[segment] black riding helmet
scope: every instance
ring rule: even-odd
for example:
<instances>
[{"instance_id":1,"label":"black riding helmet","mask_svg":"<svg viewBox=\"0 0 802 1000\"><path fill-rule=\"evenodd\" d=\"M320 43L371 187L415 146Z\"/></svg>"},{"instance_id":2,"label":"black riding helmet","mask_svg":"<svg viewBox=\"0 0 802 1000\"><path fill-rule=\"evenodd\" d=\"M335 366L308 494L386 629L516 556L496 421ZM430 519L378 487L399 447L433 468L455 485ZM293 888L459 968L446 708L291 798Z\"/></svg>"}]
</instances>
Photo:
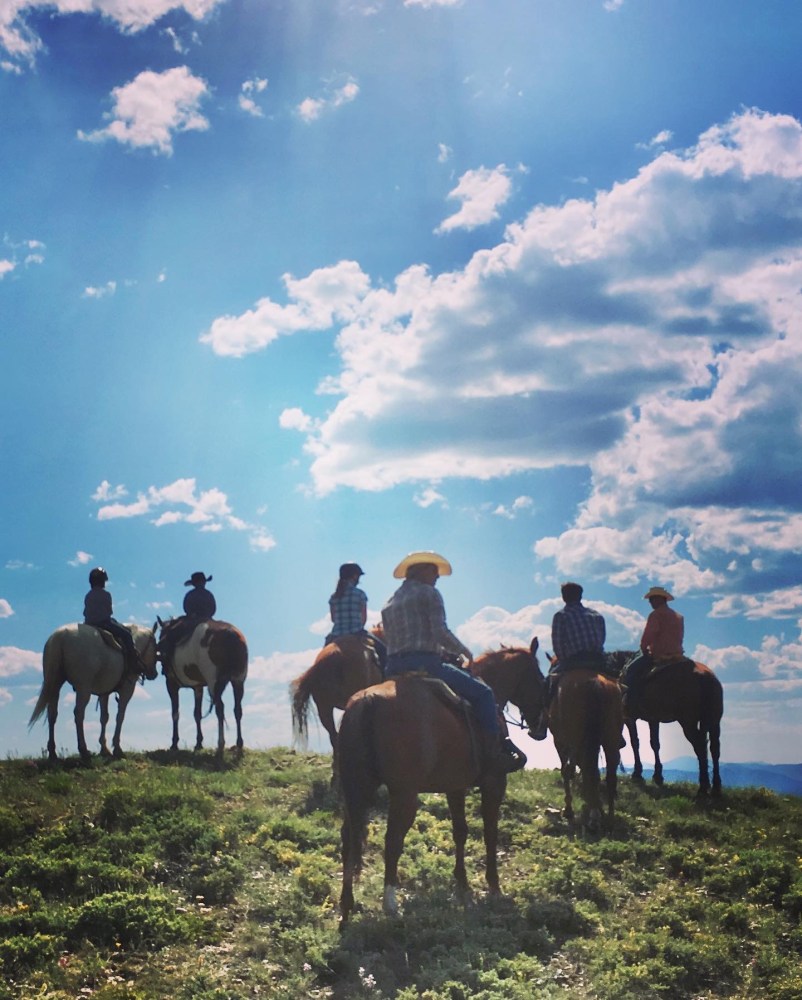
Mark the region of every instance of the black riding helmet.
<instances>
[{"instance_id":1,"label":"black riding helmet","mask_svg":"<svg viewBox=\"0 0 802 1000\"><path fill-rule=\"evenodd\" d=\"M109 578L107 572L101 567L96 567L91 570L89 574L89 580L90 586L103 585L107 582Z\"/></svg>"}]
</instances>

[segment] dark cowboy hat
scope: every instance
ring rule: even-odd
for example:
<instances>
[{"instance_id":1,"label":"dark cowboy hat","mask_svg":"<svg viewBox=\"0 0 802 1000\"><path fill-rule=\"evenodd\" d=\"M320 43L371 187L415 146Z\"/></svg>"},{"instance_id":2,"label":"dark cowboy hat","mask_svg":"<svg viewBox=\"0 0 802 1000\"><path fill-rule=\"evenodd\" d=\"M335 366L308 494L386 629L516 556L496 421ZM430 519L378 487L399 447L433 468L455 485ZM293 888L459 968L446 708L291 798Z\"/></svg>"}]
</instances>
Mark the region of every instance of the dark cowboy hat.
<instances>
[{"instance_id":1,"label":"dark cowboy hat","mask_svg":"<svg viewBox=\"0 0 802 1000\"><path fill-rule=\"evenodd\" d=\"M202 570L192 573L192 574L189 580L185 581L184 586L198 586L210 582L213 578L210 574L207 578Z\"/></svg>"}]
</instances>

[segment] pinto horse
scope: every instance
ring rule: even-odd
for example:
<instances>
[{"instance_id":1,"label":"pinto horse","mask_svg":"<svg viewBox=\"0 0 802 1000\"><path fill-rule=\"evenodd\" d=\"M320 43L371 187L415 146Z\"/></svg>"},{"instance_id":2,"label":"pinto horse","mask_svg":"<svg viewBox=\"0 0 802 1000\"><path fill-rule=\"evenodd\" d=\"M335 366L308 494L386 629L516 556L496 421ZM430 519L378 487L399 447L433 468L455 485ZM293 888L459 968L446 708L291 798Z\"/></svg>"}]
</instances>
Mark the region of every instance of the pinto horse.
<instances>
[{"instance_id":1,"label":"pinto horse","mask_svg":"<svg viewBox=\"0 0 802 1000\"><path fill-rule=\"evenodd\" d=\"M208 687L212 707L216 710L218 725L217 758L222 761L225 748L225 715L222 696L227 684L231 684L234 700L234 714L237 732L236 748L239 752L244 748L241 727L244 686L248 671L248 650L245 638L237 628L226 622L212 619L199 623L187 640L176 647L169 658L163 658L163 670L171 703L173 728L171 750L178 750L179 689L189 687L194 691L194 717L196 725L196 751L203 748L203 737L201 724L203 692ZM180 620L175 618L163 623L160 618L160 641L167 637Z\"/></svg>"},{"instance_id":2,"label":"pinto horse","mask_svg":"<svg viewBox=\"0 0 802 1000\"><path fill-rule=\"evenodd\" d=\"M622 693L618 681L592 669L573 669L561 674L549 711L549 725L560 760L565 797L564 815L570 820L574 819L572 781L576 768L580 770L582 785L583 821L589 830L597 830L600 824L602 807L600 791L599 758L600 749L604 751L608 825L612 825L617 787L617 770L620 760L620 746L623 723Z\"/></svg>"},{"instance_id":3,"label":"pinto horse","mask_svg":"<svg viewBox=\"0 0 802 1000\"><path fill-rule=\"evenodd\" d=\"M703 796L711 792L716 796L722 791L719 767L720 749L720 726L723 713L723 689L721 683L709 667L704 664L687 659L660 668L646 677L637 703L635 716L625 719L634 756L633 779L641 781L643 773L636 719L641 718L649 724L650 744L654 754L653 781L658 785L663 785L663 769L660 757L659 723L678 722L687 740L693 747L699 765L699 794ZM636 653L630 651L618 651L609 655L608 659L620 672ZM712 765L712 789L708 767L708 740Z\"/></svg>"},{"instance_id":4,"label":"pinto horse","mask_svg":"<svg viewBox=\"0 0 802 1000\"><path fill-rule=\"evenodd\" d=\"M347 705L340 727L340 776L344 816L342 828L343 879L340 906L342 920L346 922L354 906L353 884L361 869L369 812L380 784L388 787L389 803L384 856L385 861L383 909L388 915L397 913L398 864L405 837L417 813L419 792L445 792L448 801L455 847L455 879L460 893L469 891L464 859L467 831L465 808L467 790L477 784L480 790L486 860L486 878L490 893L499 893L497 858L498 817L506 788L506 774L499 770L483 768L478 750L479 740L475 720L466 716L462 703L440 682L413 674L403 675L355 694ZM501 709L508 701L515 704L530 727L535 723L543 705L544 680L536 659L537 638L529 648L511 648L484 654L473 663L473 672L489 684ZM438 687L450 694L452 705L437 693Z\"/></svg>"},{"instance_id":5,"label":"pinto horse","mask_svg":"<svg viewBox=\"0 0 802 1000\"><path fill-rule=\"evenodd\" d=\"M312 666L303 674L290 683L290 691L294 739L304 746L308 738L308 712L310 699L314 702L321 722L329 736L332 748L332 781L336 781L338 770L338 735L334 717L334 709L344 710L349 698L358 691L381 682L382 676L374 648L365 635L342 635L329 643L318 653Z\"/></svg>"},{"instance_id":6,"label":"pinto horse","mask_svg":"<svg viewBox=\"0 0 802 1000\"><path fill-rule=\"evenodd\" d=\"M106 740L106 729L109 717L108 701L111 694L116 694L118 699L117 717L112 743L114 757L123 757L120 738L126 710L139 678L151 680L157 677L155 630L132 624L125 626L131 631L139 660L135 668L128 667L120 644L93 626L81 623L74 623L59 627L47 640L43 654L43 682L39 696L29 721L29 729L47 711L49 734L47 747L49 760L56 761L55 730L60 692L65 681L70 683L76 694L74 714L79 755L85 761L91 758L84 736L84 722L86 707L92 695L98 695L101 714L100 751L102 756L110 756Z\"/></svg>"}]
</instances>

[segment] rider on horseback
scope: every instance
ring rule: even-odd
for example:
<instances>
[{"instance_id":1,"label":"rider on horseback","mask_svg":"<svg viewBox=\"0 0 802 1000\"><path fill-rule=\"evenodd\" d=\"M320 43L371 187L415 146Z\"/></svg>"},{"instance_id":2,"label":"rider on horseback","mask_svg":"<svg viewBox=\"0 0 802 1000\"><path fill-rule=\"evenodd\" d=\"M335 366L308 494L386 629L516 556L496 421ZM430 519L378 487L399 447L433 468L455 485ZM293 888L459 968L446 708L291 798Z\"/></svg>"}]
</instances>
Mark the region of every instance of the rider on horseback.
<instances>
[{"instance_id":1,"label":"rider on horseback","mask_svg":"<svg viewBox=\"0 0 802 1000\"><path fill-rule=\"evenodd\" d=\"M624 706L627 714L634 717L646 677L654 665L672 662L683 658L684 620L682 615L668 607L668 602L674 600L673 595L660 586L653 586L644 596L653 608L647 619L640 643L640 652L625 668L625 685Z\"/></svg>"},{"instance_id":2,"label":"rider on horseback","mask_svg":"<svg viewBox=\"0 0 802 1000\"><path fill-rule=\"evenodd\" d=\"M367 632L365 628L367 617L367 596L363 590L358 587L359 579L365 573L357 563L351 562L340 565L338 582L334 592L329 599L329 605L332 627L325 639L324 646L335 640L340 636L353 634L369 637L382 671L384 673L387 655L386 647L383 641Z\"/></svg>"},{"instance_id":3,"label":"rider on horseback","mask_svg":"<svg viewBox=\"0 0 802 1000\"><path fill-rule=\"evenodd\" d=\"M397 565L393 576L404 581L382 609L382 620L388 648L387 676L391 677L408 672L422 671L443 681L470 704L476 713L483 739L484 760L491 768L507 772L518 770L526 764L526 758L507 737L502 741L495 698L489 686L465 669L443 662L444 656L453 656L472 664L473 654L447 627L442 595L435 589L439 576L452 575L451 565L445 558L432 551L411 553Z\"/></svg>"},{"instance_id":4,"label":"rider on horseback","mask_svg":"<svg viewBox=\"0 0 802 1000\"><path fill-rule=\"evenodd\" d=\"M582 604L583 587L575 582L566 582L561 587L561 595L565 605L563 609L555 613L552 624L552 643L554 655L548 674L544 707L537 725L529 733L535 740L544 740L547 734L549 707L561 674L578 667L600 670L605 669L604 648L606 625L603 616L593 609Z\"/></svg>"},{"instance_id":5,"label":"rider on horseback","mask_svg":"<svg viewBox=\"0 0 802 1000\"><path fill-rule=\"evenodd\" d=\"M177 646L191 636L198 624L213 618L216 612L216 601L211 591L206 588L206 583L212 581L212 575L207 577L203 571L193 572L189 580L185 581L184 586L193 588L186 593L183 602L184 615L170 623L170 629L162 631L159 642L159 652L164 671L170 662Z\"/></svg>"},{"instance_id":6,"label":"rider on horseback","mask_svg":"<svg viewBox=\"0 0 802 1000\"><path fill-rule=\"evenodd\" d=\"M113 619L113 608L112 595L104 588L109 576L103 567L96 567L91 570L89 575L90 591L86 594L84 604L84 623L110 633L121 645L126 665L131 670L138 669L139 659L130 629Z\"/></svg>"}]
</instances>

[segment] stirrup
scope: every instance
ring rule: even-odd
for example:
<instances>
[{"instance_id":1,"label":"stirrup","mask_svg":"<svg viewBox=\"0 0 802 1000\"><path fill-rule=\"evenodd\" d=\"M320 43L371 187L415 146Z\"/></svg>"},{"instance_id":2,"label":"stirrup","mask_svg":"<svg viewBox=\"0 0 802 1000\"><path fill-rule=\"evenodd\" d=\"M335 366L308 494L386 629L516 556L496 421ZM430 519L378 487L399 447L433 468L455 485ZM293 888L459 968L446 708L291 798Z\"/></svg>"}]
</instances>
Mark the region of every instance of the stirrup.
<instances>
[{"instance_id":1,"label":"stirrup","mask_svg":"<svg viewBox=\"0 0 802 1000\"><path fill-rule=\"evenodd\" d=\"M527 762L527 756L508 738L503 740L501 749L504 768L507 773L511 773L523 769Z\"/></svg>"}]
</instances>

